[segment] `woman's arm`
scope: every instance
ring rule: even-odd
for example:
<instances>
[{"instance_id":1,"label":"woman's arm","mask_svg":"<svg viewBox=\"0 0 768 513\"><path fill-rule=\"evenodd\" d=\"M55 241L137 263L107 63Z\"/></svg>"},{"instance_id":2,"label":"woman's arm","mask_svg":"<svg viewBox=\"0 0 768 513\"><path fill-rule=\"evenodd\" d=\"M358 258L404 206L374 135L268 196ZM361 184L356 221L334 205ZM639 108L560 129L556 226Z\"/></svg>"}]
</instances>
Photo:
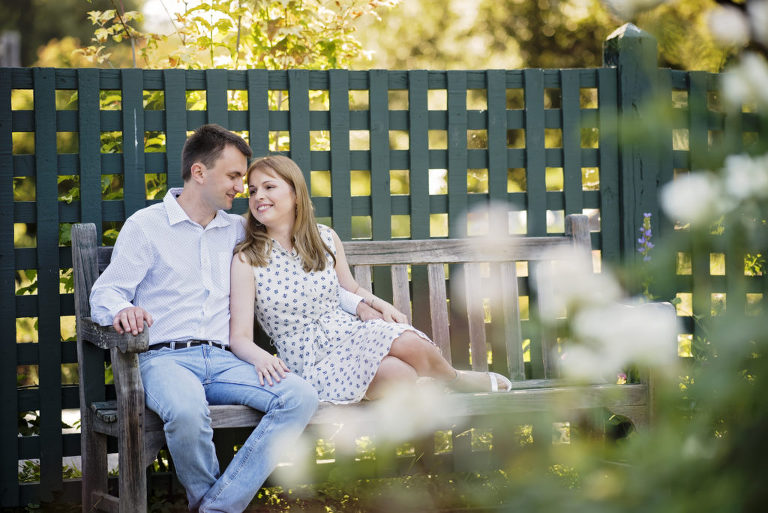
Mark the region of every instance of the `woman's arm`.
<instances>
[{"instance_id":1,"label":"woman's arm","mask_svg":"<svg viewBox=\"0 0 768 513\"><path fill-rule=\"evenodd\" d=\"M273 385L273 380L279 383L289 370L286 364L279 358L258 347L253 341L254 309L256 292L252 266L243 260L240 254L235 254L232 260L231 269L230 298L230 347L233 353L241 359L254 365L258 373L260 384L264 385L265 380L269 385Z\"/></svg>"},{"instance_id":2,"label":"woman's arm","mask_svg":"<svg viewBox=\"0 0 768 513\"><path fill-rule=\"evenodd\" d=\"M391 304L377 297L371 292L359 286L352 274L349 268L341 241L335 231L331 230L331 232L336 250L336 262L335 269L340 285L344 288L362 297L366 305L381 313L384 320L388 322L408 323L406 315L399 311Z\"/></svg>"}]
</instances>

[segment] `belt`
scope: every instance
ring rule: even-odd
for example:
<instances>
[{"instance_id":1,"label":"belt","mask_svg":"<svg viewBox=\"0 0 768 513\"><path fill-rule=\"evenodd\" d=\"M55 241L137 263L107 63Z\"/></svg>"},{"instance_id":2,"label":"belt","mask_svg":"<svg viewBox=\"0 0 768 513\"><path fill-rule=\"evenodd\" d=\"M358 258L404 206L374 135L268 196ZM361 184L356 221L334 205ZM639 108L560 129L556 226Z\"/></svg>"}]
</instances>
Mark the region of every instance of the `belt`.
<instances>
[{"instance_id":1,"label":"belt","mask_svg":"<svg viewBox=\"0 0 768 513\"><path fill-rule=\"evenodd\" d=\"M230 349L228 344L224 344L216 341L207 340L189 339L191 340L163 342L153 344L149 347L153 349L163 347L167 347L171 349L180 349L203 345L206 345L223 349L229 351Z\"/></svg>"}]
</instances>

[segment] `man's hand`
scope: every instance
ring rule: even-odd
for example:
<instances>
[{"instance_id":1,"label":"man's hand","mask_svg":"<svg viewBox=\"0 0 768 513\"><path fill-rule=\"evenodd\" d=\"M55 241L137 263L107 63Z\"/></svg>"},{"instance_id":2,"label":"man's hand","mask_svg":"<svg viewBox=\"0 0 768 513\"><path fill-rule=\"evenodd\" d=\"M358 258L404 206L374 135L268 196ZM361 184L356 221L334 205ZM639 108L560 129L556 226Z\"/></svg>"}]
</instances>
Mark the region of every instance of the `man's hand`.
<instances>
[{"instance_id":1,"label":"man's hand","mask_svg":"<svg viewBox=\"0 0 768 513\"><path fill-rule=\"evenodd\" d=\"M149 327L153 322L152 316L142 308L134 306L123 309L116 315L113 322L113 326L118 333L122 334L127 331L135 335L143 331L145 321Z\"/></svg>"},{"instance_id":2,"label":"man's hand","mask_svg":"<svg viewBox=\"0 0 768 513\"><path fill-rule=\"evenodd\" d=\"M358 316L362 321L366 321L376 319L383 319L382 313L368 305L365 301L360 301L357 307L356 312Z\"/></svg>"}]
</instances>

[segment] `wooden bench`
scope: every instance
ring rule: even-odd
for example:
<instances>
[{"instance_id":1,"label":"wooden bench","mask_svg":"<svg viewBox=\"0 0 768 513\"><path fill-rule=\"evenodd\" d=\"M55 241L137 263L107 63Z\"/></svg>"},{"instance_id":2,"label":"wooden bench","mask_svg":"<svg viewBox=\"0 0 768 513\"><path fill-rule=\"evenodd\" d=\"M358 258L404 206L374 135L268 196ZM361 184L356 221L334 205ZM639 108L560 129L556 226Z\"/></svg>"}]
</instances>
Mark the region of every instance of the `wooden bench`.
<instances>
[{"instance_id":1,"label":"wooden bench","mask_svg":"<svg viewBox=\"0 0 768 513\"><path fill-rule=\"evenodd\" d=\"M557 247L575 247L590 255L590 239L586 215L571 215L566 218L566 235L537 237L511 237L490 246L478 247L477 239L453 239L345 242L345 251L358 283L387 298L379 281L391 281L393 305L407 314L417 327L430 334L445 356L458 367L487 371L489 347L494 358L491 368L512 378L514 393L456 394L462 401L461 416L506 415L519 421L526 412L545 412L553 400L569 401L575 411L602 408L627 417L638 427L649 422L651 393L648 383L618 385L604 382L590 386L570 386L558 380L556 335L545 331L526 337L526 319L522 319L518 295L528 295L534 313L535 293L528 289L527 277L518 275L518 262L526 262L530 269ZM88 299L93 282L108 264L112 248L97 246L96 226L89 224L73 225L72 240L80 384L83 483L82 494L83 511L146 512L147 487L145 470L165 443L162 422L152 411L145 409L144 392L138 367L138 353L148 350L148 330L137 336L117 334L112 327L101 327L91 322ZM243 406L210 406L213 428L243 428L257 425L262 413ZM119 454L119 498L107 493L107 436L117 437ZM367 407L363 404L346 406L321 405L311 424L333 423L343 408ZM113 390L105 385L105 350L111 359L116 400L108 400ZM486 291L496 288L498 294L490 306L491 322L487 323L486 305L481 301ZM477 293L466 293L466 307L460 315L457 287ZM524 362L524 339L530 338L530 363ZM376 266L389 266L389 272L373 270Z\"/></svg>"}]
</instances>

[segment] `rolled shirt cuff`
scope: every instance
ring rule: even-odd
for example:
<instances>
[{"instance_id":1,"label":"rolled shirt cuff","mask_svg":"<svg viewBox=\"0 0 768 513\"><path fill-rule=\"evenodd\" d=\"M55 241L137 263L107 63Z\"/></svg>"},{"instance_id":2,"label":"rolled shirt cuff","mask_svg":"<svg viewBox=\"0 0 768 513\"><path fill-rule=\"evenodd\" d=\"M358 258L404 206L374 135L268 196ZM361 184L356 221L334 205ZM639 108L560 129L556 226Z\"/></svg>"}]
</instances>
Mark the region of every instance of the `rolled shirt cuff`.
<instances>
[{"instance_id":1,"label":"rolled shirt cuff","mask_svg":"<svg viewBox=\"0 0 768 513\"><path fill-rule=\"evenodd\" d=\"M339 287L339 300L340 306L344 311L353 315L357 315L357 307L360 302L363 301L363 297L353 293L347 290L342 287Z\"/></svg>"}]
</instances>

